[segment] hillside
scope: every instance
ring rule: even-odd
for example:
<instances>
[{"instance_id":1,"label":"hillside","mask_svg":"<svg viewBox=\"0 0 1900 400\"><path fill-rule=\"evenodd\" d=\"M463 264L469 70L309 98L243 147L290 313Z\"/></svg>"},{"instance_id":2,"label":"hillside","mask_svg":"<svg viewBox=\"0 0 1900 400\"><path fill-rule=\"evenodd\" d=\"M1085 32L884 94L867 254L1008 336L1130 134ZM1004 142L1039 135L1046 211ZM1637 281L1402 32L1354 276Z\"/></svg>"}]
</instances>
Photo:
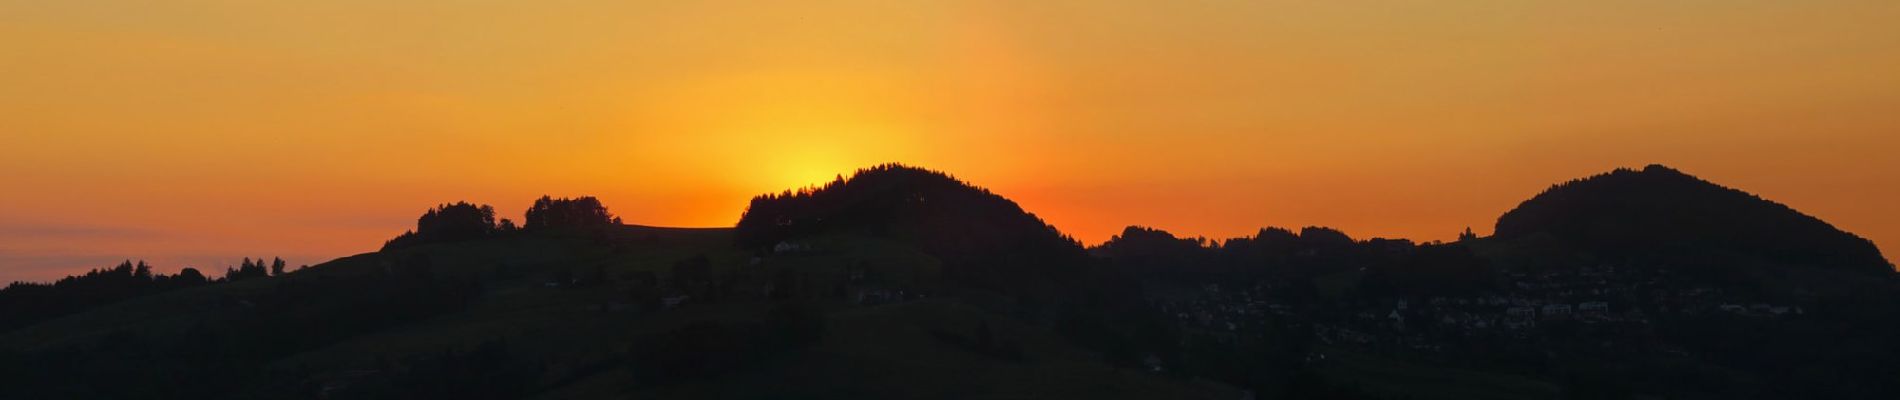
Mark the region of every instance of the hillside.
<instances>
[{"instance_id":1,"label":"hillside","mask_svg":"<svg viewBox=\"0 0 1900 400\"><path fill-rule=\"evenodd\" d=\"M940 172L895 164L887 164L859 170L847 179L842 177L823 186L755 197L736 226L737 241L742 246L762 246L822 234L844 233L891 238L911 243L935 255L957 261L994 262L1008 254L1050 258L1055 263L1075 263L1084 256L1080 245L1010 200Z\"/></svg>"},{"instance_id":2,"label":"hillside","mask_svg":"<svg viewBox=\"0 0 1900 400\"><path fill-rule=\"evenodd\" d=\"M1786 206L1739 190L1721 186L1658 164L1639 170L1621 169L1605 174L1556 185L1502 215L1496 223L1495 239L1517 240L1545 234L1578 250L1611 258L1638 259L1680 264L1711 264L1768 262L1777 266L1875 273L1890 273L1894 268L1871 242Z\"/></svg>"},{"instance_id":3,"label":"hillside","mask_svg":"<svg viewBox=\"0 0 1900 400\"><path fill-rule=\"evenodd\" d=\"M288 274L176 290L108 305L0 334L0 382L25 398L1115 398L1238 398L1229 386L1148 374L1113 364L1053 329L1012 316L1010 303L979 292L961 296L940 284L944 261L907 241L849 231L800 235L798 249L738 246L733 229L678 229L581 222L505 229L479 205L450 204L431 211L420 226L384 251L347 257ZM442 234L430 226L449 226L465 234ZM444 215L464 215L468 221L443 221Z\"/></svg>"},{"instance_id":4,"label":"hillside","mask_svg":"<svg viewBox=\"0 0 1900 400\"><path fill-rule=\"evenodd\" d=\"M1010 200L937 171L889 163L865 169L822 186L756 197L736 226L736 242L743 247L758 248L780 244L797 245L811 238L829 235L852 235L885 239L911 246L942 261L946 293L1000 297L1010 313L1057 326L1060 331L1124 364L1132 364L1140 353L1158 351L1160 333L1135 333L1155 324L1134 277L1113 269L1101 268L1082 246Z\"/></svg>"}]
</instances>

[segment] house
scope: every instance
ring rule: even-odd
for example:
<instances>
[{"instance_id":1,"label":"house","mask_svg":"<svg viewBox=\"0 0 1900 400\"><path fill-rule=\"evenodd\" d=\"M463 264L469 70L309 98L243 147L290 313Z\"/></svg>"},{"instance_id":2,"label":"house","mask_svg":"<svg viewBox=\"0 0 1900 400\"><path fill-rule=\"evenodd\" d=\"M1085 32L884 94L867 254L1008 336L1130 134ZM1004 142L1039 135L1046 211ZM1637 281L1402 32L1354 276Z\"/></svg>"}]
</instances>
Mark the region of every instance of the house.
<instances>
[{"instance_id":1,"label":"house","mask_svg":"<svg viewBox=\"0 0 1900 400\"><path fill-rule=\"evenodd\" d=\"M864 288L857 291L854 297L855 301L862 305L873 305L889 303L902 300L902 296L901 292L894 291L880 288Z\"/></svg>"},{"instance_id":2,"label":"house","mask_svg":"<svg viewBox=\"0 0 1900 400\"><path fill-rule=\"evenodd\" d=\"M1511 319L1507 319L1501 323L1506 329L1523 329L1535 326L1535 320L1528 318L1517 319L1516 317Z\"/></svg>"},{"instance_id":3,"label":"house","mask_svg":"<svg viewBox=\"0 0 1900 400\"><path fill-rule=\"evenodd\" d=\"M683 294L678 295L669 296L661 298L665 309L672 309L676 308L690 299L690 296Z\"/></svg>"},{"instance_id":4,"label":"house","mask_svg":"<svg viewBox=\"0 0 1900 400\"><path fill-rule=\"evenodd\" d=\"M1535 317L1536 313L1535 309L1531 307L1520 306L1518 307L1513 307L1509 308L1505 311L1506 315L1513 318L1526 319Z\"/></svg>"},{"instance_id":5,"label":"house","mask_svg":"<svg viewBox=\"0 0 1900 400\"><path fill-rule=\"evenodd\" d=\"M1596 301L1580 303L1578 309L1579 312L1589 314L1607 314L1609 310L1609 306L1607 302Z\"/></svg>"},{"instance_id":6,"label":"house","mask_svg":"<svg viewBox=\"0 0 1900 400\"><path fill-rule=\"evenodd\" d=\"M1569 304L1550 304L1545 306L1541 309L1543 314L1546 319L1552 319L1568 317L1572 313L1573 309Z\"/></svg>"},{"instance_id":7,"label":"house","mask_svg":"<svg viewBox=\"0 0 1900 400\"><path fill-rule=\"evenodd\" d=\"M812 247L807 244L801 243L795 243L787 241L783 241L773 246L773 252L777 254L803 253L812 251Z\"/></svg>"},{"instance_id":8,"label":"house","mask_svg":"<svg viewBox=\"0 0 1900 400\"><path fill-rule=\"evenodd\" d=\"M622 279L629 282L637 287L648 288L658 287L659 283L659 279L657 275L651 271L636 271L622 274Z\"/></svg>"}]
</instances>

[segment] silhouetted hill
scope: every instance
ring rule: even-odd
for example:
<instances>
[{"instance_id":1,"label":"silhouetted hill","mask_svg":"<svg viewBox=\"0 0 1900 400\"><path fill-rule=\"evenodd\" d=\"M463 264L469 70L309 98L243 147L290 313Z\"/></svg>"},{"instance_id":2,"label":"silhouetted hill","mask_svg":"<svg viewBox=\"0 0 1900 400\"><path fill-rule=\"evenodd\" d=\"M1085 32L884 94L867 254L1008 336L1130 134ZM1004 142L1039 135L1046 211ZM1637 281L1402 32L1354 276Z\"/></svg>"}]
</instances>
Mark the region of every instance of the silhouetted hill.
<instances>
[{"instance_id":1,"label":"silhouetted hill","mask_svg":"<svg viewBox=\"0 0 1900 400\"><path fill-rule=\"evenodd\" d=\"M1578 249L1607 257L1661 261L1679 264L1715 264L1761 260L1784 266L1881 273L1893 271L1892 266L1870 241L1842 231L1825 222L1782 205L1742 191L1717 185L1658 164L1639 170L1625 169L1556 185L1504 214L1497 222L1495 239L1513 240L1545 233Z\"/></svg>"},{"instance_id":2,"label":"silhouetted hill","mask_svg":"<svg viewBox=\"0 0 1900 400\"><path fill-rule=\"evenodd\" d=\"M943 291L974 296L996 296L1010 313L1056 326L1058 332L1083 346L1104 353L1114 364L1133 365L1140 355L1168 342L1159 331L1159 318L1143 301L1140 286L1132 276L1099 265L1081 245L1008 199L936 171L888 163L858 171L848 178L841 177L820 187L756 197L735 228L736 241L741 247L760 249L837 235L869 237L893 240L918 249L942 261Z\"/></svg>"},{"instance_id":3,"label":"silhouetted hill","mask_svg":"<svg viewBox=\"0 0 1900 400\"><path fill-rule=\"evenodd\" d=\"M859 170L847 179L842 177L819 187L755 197L736 226L736 239L742 247L762 247L824 235L858 235L896 239L915 246L945 261L948 276L968 284L1007 291L1020 291L1043 280L1073 278L1089 260L1081 245L1008 199L970 185L941 172L895 164L887 164Z\"/></svg>"},{"instance_id":4,"label":"silhouetted hill","mask_svg":"<svg viewBox=\"0 0 1900 400\"><path fill-rule=\"evenodd\" d=\"M1079 253L1080 245L1008 199L970 185L941 172L895 164L887 164L859 170L847 179L842 177L820 187L760 196L753 199L737 226L738 239L743 246L762 246L785 240L830 233L846 233L899 238L915 241L936 253L947 255L987 254L1029 246L1067 247Z\"/></svg>"}]
</instances>

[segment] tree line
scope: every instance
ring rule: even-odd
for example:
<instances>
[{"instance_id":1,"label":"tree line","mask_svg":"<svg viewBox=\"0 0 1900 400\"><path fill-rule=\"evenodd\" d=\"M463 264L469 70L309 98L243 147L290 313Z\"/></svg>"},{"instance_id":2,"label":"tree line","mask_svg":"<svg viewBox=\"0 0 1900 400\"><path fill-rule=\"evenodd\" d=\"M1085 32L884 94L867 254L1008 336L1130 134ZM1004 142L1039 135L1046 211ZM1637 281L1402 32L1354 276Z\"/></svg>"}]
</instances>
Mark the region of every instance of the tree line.
<instances>
[{"instance_id":1,"label":"tree line","mask_svg":"<svg viewBox=\"0 0 1900 400\"><path fill-rule=\"evenodd\" d=\"M417 221L417 227L387 241L381 250L392 250L439 243L449 243L510 236L526 232L585 231L621 225L623 220L612 214L596 197L558 198L543 196L535 201L525 214L525 224L518 225L508 218L496 218L496 212L491 205L462 202L442 204L426 211Z\"/></svg>"},{"instance_id":2,"label":"tree line","mask_svg":"<svg viewBox=\"0 0 1900 400\"><path fill-rule=\"evenodd\" d=\"M95 307L137 297L207 285L284 275L291 272L282 258L274 258L267 263L264 259L244 258L240 265L227 268L222 277L209 278L196 268L186 267L171 275L156 273L146 261L125 261L114 267L94 269L84 274L65 277L50 283L28 282L15 282L0 290L0 331L12 330Z\"/></svg>"}]
</instances>

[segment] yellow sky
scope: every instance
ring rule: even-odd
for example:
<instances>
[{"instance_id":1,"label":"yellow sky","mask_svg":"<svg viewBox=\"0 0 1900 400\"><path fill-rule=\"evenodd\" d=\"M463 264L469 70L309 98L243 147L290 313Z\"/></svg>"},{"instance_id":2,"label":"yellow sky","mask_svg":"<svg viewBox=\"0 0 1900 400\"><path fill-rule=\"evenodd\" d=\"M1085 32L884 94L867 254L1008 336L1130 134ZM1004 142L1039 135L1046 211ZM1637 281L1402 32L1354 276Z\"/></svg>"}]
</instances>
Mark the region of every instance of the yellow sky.
<instances>
[{"instance_id":1,"label":"yellow sky","mask_svg":"<svg viewBox=\"0 0 1900 400\"><path fill-rule=\"evenodd\" d=\"M1193 235L1236 236L1267 226L1331 225L1357 235L1443 239L1470 225L1485 233L1496 216L1550 184L1615 168L1661 163L1786 203L1887 245L1900 238L1900 118L1900 1L1173 1L795 1L727 2L331 0L323 2L0 0L0 279L46 279L123 258L155 259L163 270L234 263L237 257L285 255L296 265L374 249L431 204L459 200L491 203L513 217L538 195L597 195L633 224L729 226L751 195L822 181L860 166L896 161L944 170L1008 196L1086 242L1098 242L1132 223Z\"/></svg>"}]
</instances>

